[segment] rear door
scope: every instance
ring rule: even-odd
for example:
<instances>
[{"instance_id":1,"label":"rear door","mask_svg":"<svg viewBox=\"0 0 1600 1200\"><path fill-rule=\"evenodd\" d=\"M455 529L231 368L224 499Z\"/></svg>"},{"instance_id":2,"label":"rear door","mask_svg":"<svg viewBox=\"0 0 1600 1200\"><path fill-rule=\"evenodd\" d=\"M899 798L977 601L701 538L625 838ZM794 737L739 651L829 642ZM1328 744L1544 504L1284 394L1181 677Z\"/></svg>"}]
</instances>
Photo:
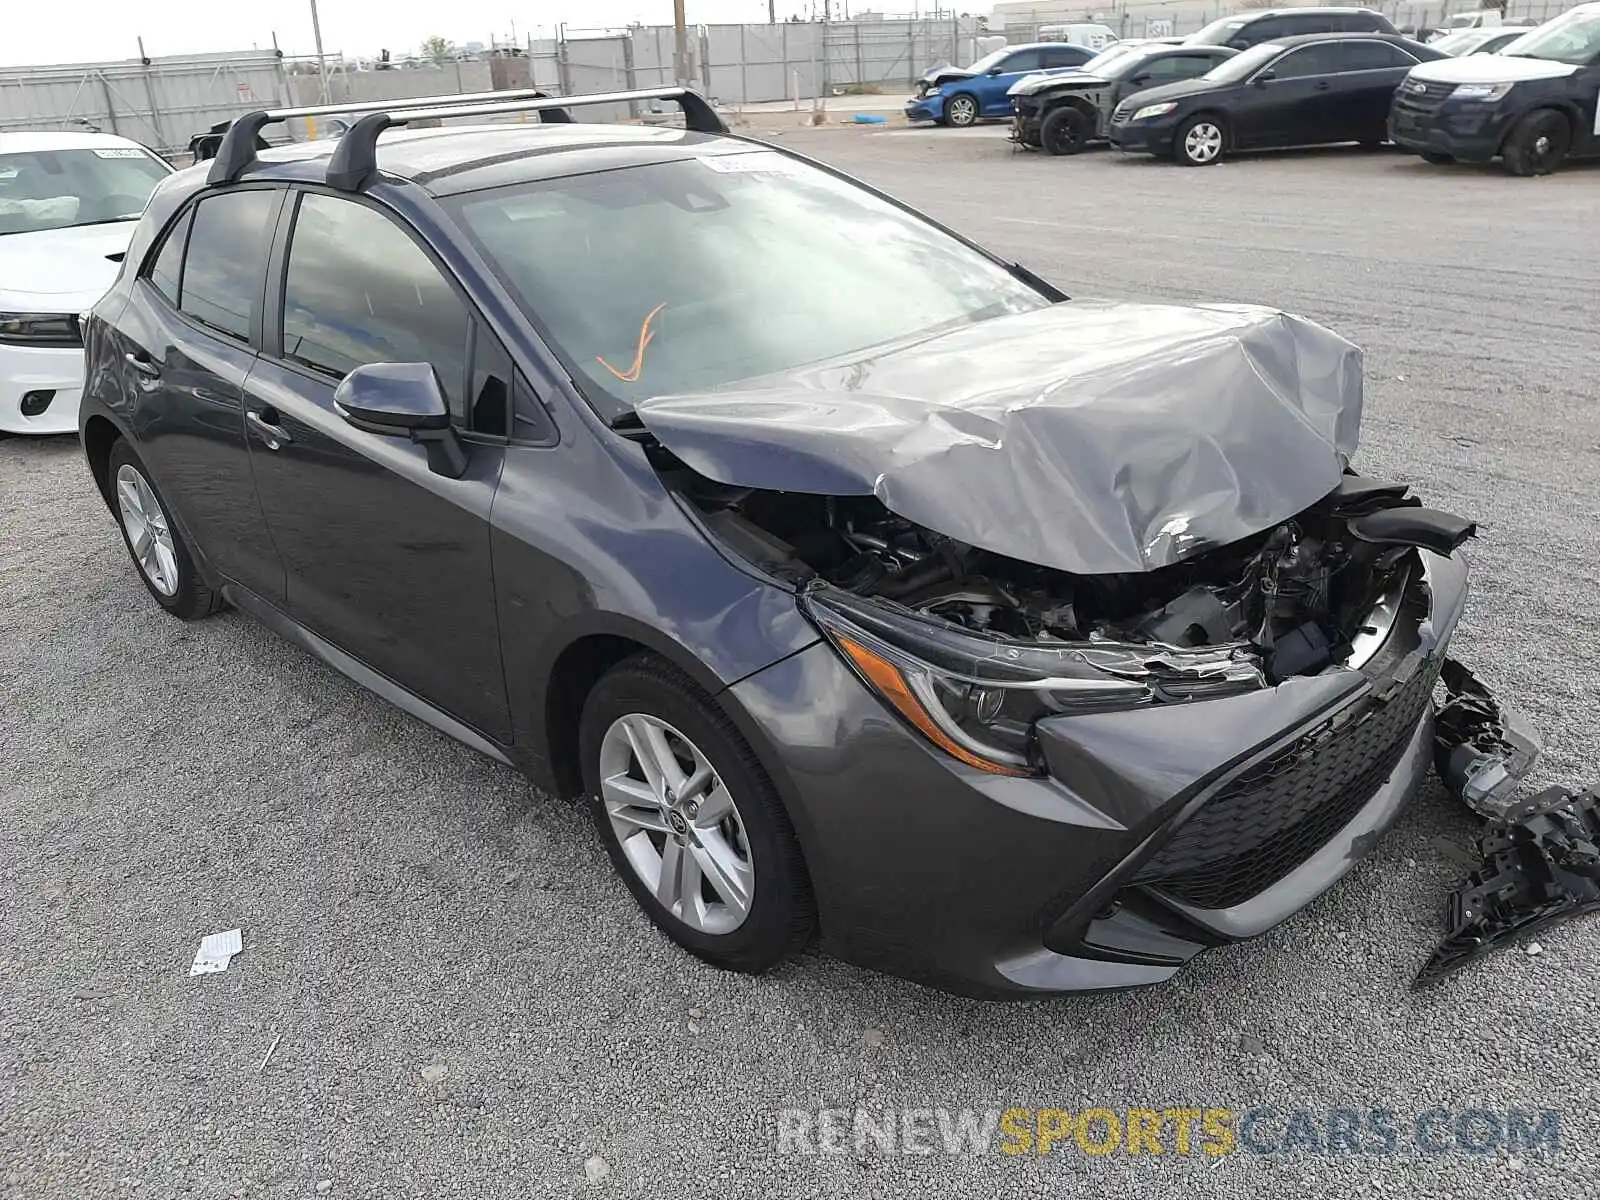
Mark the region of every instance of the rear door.
<instances>
[{"instance_id":1,"label":"rear door","mask_svg":"<svg viewBox=\"0 0 1600 1200\"><path fill-rule=\"evenodd\" d=\"M244 436L243 388L254 365L269 245L284 193L281 189L245 186L203 196L180 212L142 266L130 299L111 334L118 342L126 420L136 439L136 448L166 502L206 561L219 573L270 599L282 599L284 569L268 534L255 495Z\"/></svg>"},{"instance_id":2,"label":"rear door","mask_svg":"<svg viewBox=\"0 0 1600 1200\"><path fill-rule=\"evenodd\" d=\"M512 380L510 360L421 241L384 208L349 195L309 190L298 193L279 233L261 363L250 379L246 407L250 455L266 520L285 564L287 609L295 620L406 689L494 740L507 741L510 735L491 572L489 514L503 464ZM469 455L463 476L450 479L431 470L425 448L404 438L366 432L349 425L333 407L335 386L355 366L380 362L431 362Z\"/></svg>"},{"instance_id":3,"label":"rear door","mask_svg":"<svg viewBox=\"0 0 1600 1200\"><path fill-rule=\"evenodd\" d=\"M1361 141L1382 141L1386 135L1388 114L1396 90L1418 60L1393 43L1371 40L1350 40L1342 46L1344 60L1342 65L1348 74L1341 82L1343 117L1348 123L1351 138Z\"/></svg>"}]
</instances>

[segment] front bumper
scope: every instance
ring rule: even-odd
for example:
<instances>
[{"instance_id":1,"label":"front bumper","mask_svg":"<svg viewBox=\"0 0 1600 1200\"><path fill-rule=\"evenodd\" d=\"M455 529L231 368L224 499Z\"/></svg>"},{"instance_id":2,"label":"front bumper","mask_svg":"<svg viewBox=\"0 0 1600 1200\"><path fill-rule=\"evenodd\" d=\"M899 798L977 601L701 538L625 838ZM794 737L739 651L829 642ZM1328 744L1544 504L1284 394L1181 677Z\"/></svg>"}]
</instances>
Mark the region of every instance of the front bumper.
<instances>
[{"instance_id":1,"label":"front bumper","mask_svg":"<svg viewBox=\"0 0 1600 1200\"><path fill-rule=\"evenodd\" d=\"M1447 99L1435 105L1414 102L1398 95L1389 113L1388 136L1396 145L1411 151L1446 154L1462 162L1488 162L1496 156L1518 114L1512 114L1507 104Z\"/></svg>"},{"instance_id":2,"label":"front bumper","mask_svg":"<svg viewBox=\"0 0 1600 1200\"><path fill-rule=\"evenodd\" d=\"M1165 156L1173 152L1177 121L1170 116L1139 121L1113 119L1107 129L1107 139L1116 150L1133 153L1146 153Z\"/></svg>"},{"instance_id":3,"label":"front bumper","mask_svg":"<svg viewBox=\"0 0 1600 1200\"><path fill-rule=\"evenodd\" d=\"M904 115L909 120L926 120L935 121L943 118L944 98L938 91L919 98L914 97L907 100L904 110Z\"/></svg>"},{"instance_id":4,"label":"front bumper","mask_svg":"<svg viewBox=\"0 0 1600 1200\"><path fill-rule=\"evenodd\" d=\"M15 434L50 434L75 433L84 377L84 354L81 347L59 346L22 346L0 343L0 432ZM24 411L39 408L42 402L42 411Z\"/></svg>"},{"instance_id":5,"label":"front bumper","mask_svg":"<svg viewBox=\"0 0 1600 1200\"><path fill-rule=\"evenodd\" d=\"M825 947L840 957L960 993L995 998L1136 986L1167 980L1201 949L1268 930L1328 889L1375 843L1425 776L1431 756L1432 682L1465 600L1466 562L1422 553L1425 568L1382 647L1362 670L1338 668L1245 696L1124 712L1055 718L1039 726L1050 774L1040 778L1003 778L966 768L929 747L865 690L831 648L820 643L742 681L729 690L788 804L815 884Z\"/></svg>"}]
</instances>

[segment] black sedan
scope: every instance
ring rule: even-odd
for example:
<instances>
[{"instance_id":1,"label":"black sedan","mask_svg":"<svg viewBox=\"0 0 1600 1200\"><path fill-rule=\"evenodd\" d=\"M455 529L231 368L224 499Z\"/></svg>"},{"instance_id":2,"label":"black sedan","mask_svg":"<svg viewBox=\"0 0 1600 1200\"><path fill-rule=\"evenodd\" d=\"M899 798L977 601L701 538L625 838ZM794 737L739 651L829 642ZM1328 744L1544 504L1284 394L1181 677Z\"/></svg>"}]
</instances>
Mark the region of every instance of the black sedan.
<instances>
[{"instance_id":1,"label":"black sedan","mask_svg":"<svg viewBox=\"0 0 1600 1200\"><path fill-rule=\"evenodd\" d=\"M1139 92L1118 104L1108 128L1108 139L1117 149L1150 153L1195 166L1212 164L1231 151L1349 142L1377 145L1385 140L1388 111L1395 89L1417 62L1444 57L1438 50L1398 36L1377 34L1323 34L1288 38L1251 47L1200 78Z\"/></svg>"}]
</instances>

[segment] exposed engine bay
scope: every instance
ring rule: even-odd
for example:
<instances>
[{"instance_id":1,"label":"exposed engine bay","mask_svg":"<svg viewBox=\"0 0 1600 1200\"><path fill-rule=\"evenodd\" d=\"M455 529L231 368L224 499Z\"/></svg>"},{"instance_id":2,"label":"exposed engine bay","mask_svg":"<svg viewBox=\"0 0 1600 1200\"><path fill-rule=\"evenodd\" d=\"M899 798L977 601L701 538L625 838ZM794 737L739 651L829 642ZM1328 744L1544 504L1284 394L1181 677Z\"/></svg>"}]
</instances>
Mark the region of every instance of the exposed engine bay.
<instances>
[{"instance_id":1,"label":"exposed engine bay","mask_svg":"<svg viewBox=\"0 0 1600 1200\"><path fill-rule=\"evenodd\" d=\"M797 585L815 580L989 637L1035 644L1108 642L1179 648L1248 646L1269 681L1315 672L1343 657L1380 599L1396 590L1420 545L1447 554L1473 534L1471 522L1420 507L1403 486L1349 475L1335 492L1297 517L1239 542L1196 553L1181 563L1138 574L1079 575L1029 564L975 547L897 517L871 496L832 497L725 487L688 473L687 492L716 534L744 557Z\"/></svg>"}]
</instances>

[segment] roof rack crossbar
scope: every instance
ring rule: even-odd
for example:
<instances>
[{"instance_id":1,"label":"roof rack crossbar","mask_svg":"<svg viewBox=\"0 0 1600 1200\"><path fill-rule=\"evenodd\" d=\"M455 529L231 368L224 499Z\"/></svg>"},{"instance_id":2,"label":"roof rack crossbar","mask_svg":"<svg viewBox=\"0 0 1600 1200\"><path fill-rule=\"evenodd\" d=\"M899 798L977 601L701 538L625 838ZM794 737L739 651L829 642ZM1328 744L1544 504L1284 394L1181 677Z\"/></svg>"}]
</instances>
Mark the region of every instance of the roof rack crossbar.
<instances>
[{"instance_id":1,"label":"roof rack crossbar","mask_svg":"<svg viewBox=\"0 0 1600 1200\"><path fill-rule=\"evenodd\" d=\"M254 161L261 142L261 132L267 125L304 117L366 114L427 106L441 108L478 105L487 103L550 99L549 93L534 88L493 92L453 94L362 102L329 103L250 112L234 120L228 127L214 156L207 182L212 185L235 182Z\"/></svg>"},{"instance_id":2,"label":"roof rack crossbar","mask_svg":"<svg viewBox=\"0 0 1600 1200\"><path fill-rule=\"evenodd\" d=\"M329 161L325 179L329 186L346 191L359 191L377 175L376 151L378 137L387 129L419 121L458 117L498 115L534 111L547 114L546 120L571 121L565 110L575 107L657 100L676 101L683 110L686 127L694 132L724 134L729 131L708 100L695 91L682 86L622 92L508 100L504 92L496 102L438 106L427 102L364 115L342 136Z\"/></svg>"}]
</instances>

